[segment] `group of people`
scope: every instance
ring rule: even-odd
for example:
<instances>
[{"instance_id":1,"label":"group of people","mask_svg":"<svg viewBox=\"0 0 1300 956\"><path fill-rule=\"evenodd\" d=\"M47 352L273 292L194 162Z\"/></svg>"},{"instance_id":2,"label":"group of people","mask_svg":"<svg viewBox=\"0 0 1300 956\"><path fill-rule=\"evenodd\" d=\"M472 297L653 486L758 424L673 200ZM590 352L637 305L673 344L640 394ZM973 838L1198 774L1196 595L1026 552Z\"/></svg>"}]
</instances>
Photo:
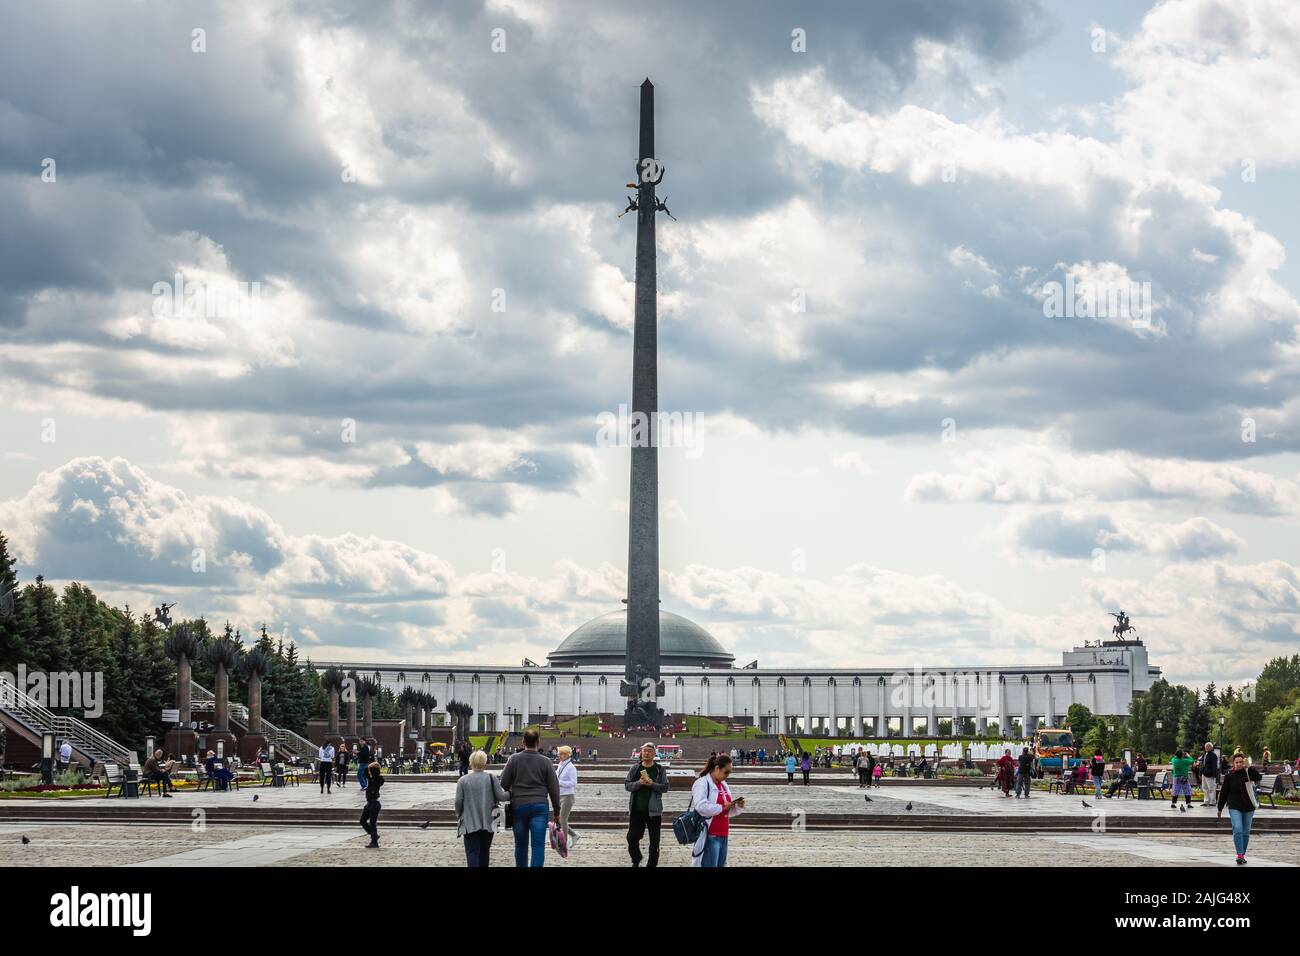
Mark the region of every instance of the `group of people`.
<instances>
[{"instance_id":1,"label":"group of people","mask_svg":"<svg viewBox=\"0 0 1300 956\"><path fill-rule=\"evenodd\" d=\"M332 794L333 785L337 781L340 786L346 785L349 766L355 764L357 782L366 799L360 818L360 825L371 838L366 848L379 848L379 836L377 822L382 805L378 795L385 781L372 739L361 738L357 741L354 751L350 751L346 741L342 741L336 749L328 737L318 750L317 775L321 794Z\"/></svg>"},{"instance_id":2,"label":"group of people","mask_svg":"<svg viewBox=\"0 0 1300 956\"><path fill-rule=\"evenodd\" d=\"M1262 773L1240 749L1233 754L1229 766L1225 767L1213 743L1207 741L1196 757L1180 748L1171 760L1171 809L1177 808L1180 796L1184 801L1183 812L1193 807L1194 783L1202 790L1201 807L1215 807L1221 819L1226 808L1230 818L1238 865L1245 865L1253 816L1259 805L1256 786L1262 779ZM1123 788L1135 785L1150 774L1147 758L1139 751L1130 762L1126 755L1118 774L1103 794L1103 785L1108 763L1099 748L1086 760L1080 760L1066 775L1064 793L1081 792L1090 780L1097 798L1112 798ZM1016 797L1028 799L1035 766L1034 754L1026 746L1015 759L1008 748L997 762L997 787L1009 798L1013 784ZM1264 766L1271 756L1265 751Z\"/></svg>"},{"instance_id":3,"label":"group of people","mask_svg":"<svg viewBox=\"0 0 1300 956\"><path fill-rule=\"evenodd\" d=\"M375 742L371 739L359 738L352 750L344 740L336 748L328 737L318 750L317 775L320 791L324 794L332 793L333 784L345 785L350 767L355 766L358 786L364 791L367 787L367 782L373 768L380 767Z\"/></svg>"},{"instance_id":4,"label":"group of people","mask_svg":"<svg viewBox=\"0 0 1300 956\"><path fill-rule=\"evenodd\" d=\"M538 731L530 729L524 733L523 748L510 756L498 778L488 771L487 755L481 750L468 754L468 772L458 780L455 797L459 836L463 839L468 867L488 867L492 840L504 815L504 827L512 831L516 867L543 867L548 843L564 857L580 837L569 821L577 797L578 773L572 747L556 747L556 762L540 750ZM629 858L633 867L658 866L664 810L662 797L670 788L667 770L658 760L658 747L647 741L623 781L629 796L627 841ZM744 797L734 797L727 783L734 763L729 753L713 754L693 784L690 806L705 822L692 848L692 866L717 867L726 866L730 819L744 810ZM648 852L643 853L642 844L648 837Z\"/></svg>"}]
</instances>

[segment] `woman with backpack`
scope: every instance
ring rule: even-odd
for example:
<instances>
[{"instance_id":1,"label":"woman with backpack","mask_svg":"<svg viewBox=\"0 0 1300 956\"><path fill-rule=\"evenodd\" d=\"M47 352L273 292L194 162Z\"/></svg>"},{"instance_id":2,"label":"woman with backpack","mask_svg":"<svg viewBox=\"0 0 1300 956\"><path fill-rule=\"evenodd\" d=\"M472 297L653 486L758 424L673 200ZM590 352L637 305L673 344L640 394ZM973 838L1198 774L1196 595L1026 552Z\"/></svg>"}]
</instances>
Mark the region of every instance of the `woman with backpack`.
<instances>
[{"instance_id":1,"label":"woman with backpack","mask_svg":"<svg viewBox=\"0 0 1300 956\"><path fill-rule=\"evenodd\" d=\"M726 781L732 769L732 759L726 753L711 757L692 788L691 805L693 811L706 821L692 848L692 867L726 867L730 818L739 814L744 809L744 797L733 798Z\"/></svg>"},{"instance_id":2,"label":"woman with backpack","mask_svg":"<svg viewBox=\"0 0 1300 956\"><path fill-rule=\"evenodd\" d=\"M808 786L810 781L810 773L812 766L812 759L808 753L804 751L800 764L800 769L802 773L804 786Z\"/></svg>"}]
</instances>

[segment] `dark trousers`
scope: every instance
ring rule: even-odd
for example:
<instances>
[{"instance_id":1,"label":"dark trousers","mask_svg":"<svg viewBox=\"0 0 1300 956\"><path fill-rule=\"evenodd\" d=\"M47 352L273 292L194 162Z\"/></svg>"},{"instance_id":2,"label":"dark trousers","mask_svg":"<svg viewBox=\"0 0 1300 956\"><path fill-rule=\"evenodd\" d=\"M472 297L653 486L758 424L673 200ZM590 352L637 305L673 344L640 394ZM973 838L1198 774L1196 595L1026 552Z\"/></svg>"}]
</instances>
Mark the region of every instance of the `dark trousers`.
<instances>
[{"instance_id":1,"label":"dark trousers","mask_svg":"<svg viewBox=\"0 0 1300 956\"><path fill-rule=\"evenodd\" d=\"M860 783L860 787L866 787L870 786L870 772L864 764L858 771Z\"/></svg>"},{"instance_id":2,"label":"dark trousers","mask_svg":"<svg viewBox=\"0 0 1300 956\"><path fill-rule=\"evenodd\" d=\"M632 811L629 818L628 843L630 857L634 865L640 865L642 858L640 842L645 832L649 831L649 850L646 862L647 867L654 868L658 865L662 817Z\"/></svg>"},{"instance_id":3,"label":"dark trousers","mask_svg":"<svg viewBox=\"0 0 1300 956\"><path fill-rule=\"evenodd\" d=\"M463 835L468 868L489 868L489 858L490 848L494 833L490 830L483 830Z\"/></svg>"},{"instance_id":4,"label":"dark trousers","mask_svg":"<svg viewBox=\"0 0 1300 956\"><path fill-rule=\"evenodd\" d=\"M803 781L805 786L809 785L810 775L810 770L802 770Z\"/></svg>"},{"instance_id":5,"label":"dark trousers","mask_svg":"<svg viewBox=\"0 0 1300 956\"><path fill-rule=\"evenodd\" d=\"M325 761L320 761L318 772L321 792L328 790L332 790L332 763Z\"/></svg>"},{"instance_id":6,"label":"dark trousers","mask_svg":"<svg viewBox=\"0 0 1300 956\"><path fill-rule=\"evenodd\" d=\"M372 844L378 844L379 839L377 825L377 819L381 809L381 801L368 799L360 817L360 825L371 837Z\"/></svg>"},{"instance_id":7,"label":"dark trousers","mask_svg":"<svg viewBox=\"0 0 1300 956\"><path fill-rule=\"evenodd\" d=\"M335 778L340 785L346 784L348 765L344 764L345 765L336 765L337 768Z\"/></svg>"},{"instance_id":8,"label":"dark trousers","mask_svg":"<svg viewBox=\"0 0 1300 956\"><path fill-rule=\"evenodd\" d=\"M157 771L148 778L152 781L158 783L162 792L169 792L174 789L172 782L168 773L161 771Z\"/></svg>"}]
</instances>

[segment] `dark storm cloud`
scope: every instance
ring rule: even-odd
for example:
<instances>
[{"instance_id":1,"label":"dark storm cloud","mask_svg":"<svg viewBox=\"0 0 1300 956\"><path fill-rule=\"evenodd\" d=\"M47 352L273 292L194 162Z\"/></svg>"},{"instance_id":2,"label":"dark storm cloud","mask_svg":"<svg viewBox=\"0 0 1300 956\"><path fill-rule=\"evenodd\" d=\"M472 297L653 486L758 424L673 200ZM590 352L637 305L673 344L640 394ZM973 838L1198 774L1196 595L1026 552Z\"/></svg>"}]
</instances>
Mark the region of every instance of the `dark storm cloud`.
<instances>
[{"instance_id":1,"label":"dark storm cloud","mask_svg":"<svg viewBox=\"0 0 1300 956\"><path fill-rule=\"evenodd\" d=\"M475 428L526 431L527 465L478 480L400 455L356 479L372 486L446 486L470 509L500 515L513 507L512 485L571 488L583 474L574 446L590 446L595 416L628 400L631 220L613 220L635 152L637 85L646 74L656 80L659 152L669 170L663 187L682 223L664 222L660 261L662 378L666 408L738 414L772 430L830 426L870 435L931 435L950 415L964 428L1065 426L1079 447L1226 459L1265 451L1235 440L1243 407L1271 410L1280 435L1297 381L1276 355L1295 340L1285 309L1211 344L1196 335L1197 313L1243 262L1244 245L1206 199L1105 166L1068 181L1035 172L966 171L950 189L818 155L754 106L778 84L810 76L837 98L835 109L887 117L902 108L919 70L917 41L950 44L996 68L1039 40L1045 19L1037 4L663 3L645 7L591 3L522 7L519 15L484 4L296 4L268 10L202 5L64 5L6 10L0 42L0 319L18 348L0 356L0 371L13 380L54 389L75 375L80 390L177 415L223 417L232 458L253 449L286 458L339 453L327 422L355 418L370 439L400 447L466 440ZM1115 261L1155 286L1169 334L1157 339L1098 322L1049 320L1023 285L1060 275L1058 264ZM153 284L202 257L277 292L248 327L216 323L199 344L140 320ZM885 402L852 403L827 395L827 385L917 373L930 377ZM791 226L734 251L718 250L765 215ZM805 286L813 306L802 319L773 321L795 286ZM1156 224L1135 244L1123 223L1135 198ZM844 266L796 261L811 240L847 256ZM86 347L55 362L37 347L70 343ZM969 249L985 265L971 268L949 261L953 248ZM39 181L42 158L58 160L58 183ZM375 173L349 184L339 174L347 162ZM826 103L810 100L793 114L817 120ZM806 30L808 53L790 51L792 29ZM506 30L507 53L491 53L491 30ZM191 52L192 29L206 29L207 53ZM488 307L495 289L509 295L504 313ZM795 343L786 355L773 348L779 332ZM265 420L281 441L243 423Z\"/></svg>"}]
</instances>

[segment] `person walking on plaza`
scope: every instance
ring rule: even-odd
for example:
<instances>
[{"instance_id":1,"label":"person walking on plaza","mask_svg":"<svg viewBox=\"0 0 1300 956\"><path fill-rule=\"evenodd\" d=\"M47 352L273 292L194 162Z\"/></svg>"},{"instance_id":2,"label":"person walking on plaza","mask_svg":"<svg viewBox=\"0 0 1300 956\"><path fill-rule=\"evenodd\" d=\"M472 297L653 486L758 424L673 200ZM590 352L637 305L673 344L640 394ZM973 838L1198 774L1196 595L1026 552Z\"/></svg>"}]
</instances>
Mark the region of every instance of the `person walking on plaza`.
<instances>
[{"instance_id":1,"label":"person walking on plaza","mask_svg":"<svg viewBox=\"0 0 1300 956\"><path fill-rule=\"evenodd\" d=\"M662 817L662 795L668 791L669 785L666 769L657 762L657 746L651 742L645 742L640 749L640 760L630 768L625 780L625 788L629 793L629 824L627 839L629 855L634 867L641 867L642 857L640 842L644 834L649 833L649 850L646 859L647 868L656 868L658 864Z\"/></svg>"},{"instance_id":2,"label":"person walking on plaza","mask_svg":"<svg viewBox=\"0 0 1300 956\"><path fill-rule=\"evenodd\" d=\"M1220 819L1226 805L1230 815L1237 865L1244 865L1253 816L1259 805L1254 786L1261 780L1261 774L1254 766L1248 766L1246 757L1238 750L1233 756L1232 769L1223 775L1217 798L1217 814Z\"/></svg>"},{"instance_id":3,"label":"person walking on plaza","mask_svg":"<svg viewBox=\"0 0 1300 956\"><path fill-rule=\"evenodd\" d=\"M335 777L342 787L346 783L346 779L350 757L348 748L345 741L340 743L335 756Z\"/></svg>"},{"instance_id":4,"label":"person walking on plaza","mask_svg":"<svg viewBox=\"0 0 1300 956\"><path fill-rule=\"evenodd\" d=\"M457 834L463 838L468 868L485 868L489 866L489 854L495 826L495 813L499 804L509 800L509 796L495 776L486 771L487 757L483 751L475 751L470 754L468 775L458 778L455 796L455 807L458 824Z\"/></svg>"},{"instance_id":5,"label":"person walking on plaza","mask_svg":"<svg viewBox=\"0 0 1300 956\"><path fill-rule=\"evenodd\" d=\"M558 826L563 833L568 847L572 847L576 840L577 834L570 826L568 821L575 802L578 777L575 760L571 759L570 748L562 745L559 749L560 762L556 769L560 798L560 808Z\"/></svg>"},{"instance_id":6,"label":"person walking on plaza","mask_svg":"<svg viewBox=\"0 0 1300 956\"><path fill-rule=\"evenodd\" d=\"M374 762L373 752L368 740L361 738L358 745L356 754L357 776L359 787L364 791L367 787L368 767Z\"/></svg>"},{"instance_id":7,"label":"person walking on plaza","mask_svg":"<svg viewBox=\"0 0 1300 956\"><path fill-rule=\"evenodd\" d=\"M459 776L465 776L469 771L469 758L471 754L470 747L467 741L462 741L457 751L459 770Z\"/></svg>"},{"instance_id":8,"label":"person walking on plaza","mask_svg":"<svg viewBox=\"0 0 1300 956\"><path fill-rule=\"evenodd\" d=\"M1214 746L1211 742L1206 742L1200 759L1200 763L1203 797L1202 806L1217 806L1217 791L1220 768L1218 755L1215 751Z\"/></svg>"},{"instance_id":9,"label":"person walking on plaza","mask_svg":"<svg viewBox=\"0 0 1300 956\"><path fill-rule=\"evenodd\" d=\"M1171 760L1173 784L1171 809L1177 806L1179 796L1184 796L1186 806L1190 809L1192 798L1192 787L1190 777L1190 771L1194 762L1185 750L1179 749Z\"/></svg>"},{"instance_id":10,"label":"person walking on plaza","mask_svg":"<svg viewBox=\"0 0 1300 956\"><path fill-rule=\"evenodd\" d=\"M1102 784L1106 768L1106 762L1100 749L1096 749L1091 759L1089 766L1090 774L1092 778L1097 799L1103 798L1103 788Z\"/></svg>"},{"instance_id":11,"label":"person walking on plaza","mask_svg":"<svg viewBox=\"0 0 1300 956\"><path fill-rule=\"evenodd\" d=\"M803 785L808 786L810 782L810 774L812 766L812 761L810 755L805 751L800 762L800 768L803 778Z\"/></svg>"},{"instance_id":12,"label":"person walking on plaza","mask_svg":"<svg viewBox=\"0 0 1300 956\"><path fill-rule=\"evenodd\" d=\"M371 762L365 769L366 786L365 790L366 802L360 818L360 825L372 838L366 848L379 848L379 839L377 825L377 821L381 808L379 797L380 789L384 783L379 762Z\"/></svg>"},{"instance_id":13,"label":"person walking on plaza","mask_svg":"<svg viewBox=\"0 0 1300 956\"><path fill-rule=\"evenodd\" d=\"M1006 748L1002 757L997 760L996 765L998 769L996 781L996 785L1003 793L1005 797L1010 797L1013 782L1015 762L1012 757L1010 748Z\"/></svg>"},{"instance_id":14,"label":"person walking on plaza","mask_svg":"<svg viewBox=\"0 0 1300 956\"><path fill-rule=\"evenodd\" d=\"M798 761L792 753L786 755L785 763L785 767L787 774L787 785L792 785L794 780L794 775L798 766Z\"/></svg>"},{"instance_id":15,"label":"person walking on plaza","mask_svg":"<svg viewBox=\"0 0 1300 956\"><path fill-rule=\"evenodd\" d=\"M733 798L726 781L732 769L730 757L723 754L709 760L692 787L691 805L694 810L708 821L692 848L692 867L725 867L728 853L729 819L743 811L744 797Z\"/></svg>"},{"instance_id":16,"label":"person walking on plaza","mask_svg":"<svg viewBox=\"0 0 1300 956\"><path fill-rule=\"evenodd\" d=\"M501 776L500 785L509 792L516 867L542 867L544 863L548 818L548 800L557 820L560 813L559 785L555 770L547 756L539 752L540 736L536 729L530 728L524 732L524 749L509 757ZM528 849L531 838L531 857ZM466 764L468 772L468 754Z\"/></svg>"},{"instance_id":17,"label":"person walking on plaza","mask_svg":"<svg viewBox=\"0 0 1300 956\"><path fill-rule=\"evenodd\" d=\"M1022 791L1025 799L1030 797L1031 784L1033 772L1033 756L1028 747L1024 747L1017 761L1017 772L1015 784L1015 795L1017 799L1021 797Z\"/></svg>"},{"instance_id":18,"label":"person walking on plaza","mask_svg":"<svg viewBox=\"0 0 1300 956\"><path fill-rule=\"evenodd\" d=\"M335 755L335 748L327 737L318 752L318 770L320 785L320 791L332 793L332 772Z\"/></svg>"}]
</instances>

